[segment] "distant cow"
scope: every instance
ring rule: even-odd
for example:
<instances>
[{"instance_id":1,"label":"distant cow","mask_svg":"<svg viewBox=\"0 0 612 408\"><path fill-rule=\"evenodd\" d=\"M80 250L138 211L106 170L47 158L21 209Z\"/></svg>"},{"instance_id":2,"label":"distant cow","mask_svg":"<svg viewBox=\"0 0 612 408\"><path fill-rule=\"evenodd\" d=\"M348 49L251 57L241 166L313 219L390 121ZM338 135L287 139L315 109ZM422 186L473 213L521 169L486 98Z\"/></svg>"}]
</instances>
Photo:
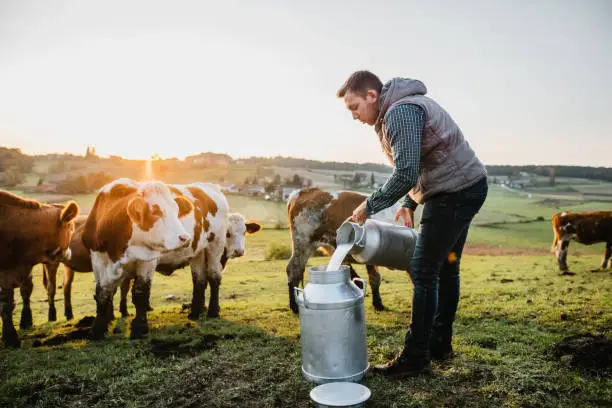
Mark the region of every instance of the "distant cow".
<instances>
[{"instance_id":1,"label":"distant cow","mask_svg":"<svg viewBox=\"0 0 612 408\"><path fill-rule=\"evenodd\" d=\"M136 309L136 315L131 324L131 338L143 338L148 331L147 308L149 301L152 277L159 260L163 255L176 251L187 250L192 244L192 239L179 218L194 212L194 205L183 197L173 197L168 187L162 182L137 182L127 179L119 179L103 187L97 196L93 207L87 218L83 232L83 245L90 251L93 270L96 282L95 296L97 307L96 315L91 332L91 339L100 339L105 336L112 313L112 298L121 281L130 277L135 277L132 299ZM205 240L206 236L198 237Z\"/></svg>"},{"instance_id":2,"label":"distant cow","mask_svg":"<svg viewBox=\"0 0 612 408\"><path fill-rule=\"evenodd\" d=\"M167 276L172 274L176 270L190 265L193 283L193 292L191 310L188 317L195 320L199 318L205 307L205 290L210 283L210 296L207 317L218 317L220 309L219 300L219 291L223 271L228 259L242 256L245 251L245 235L255 233L262 228L259 224L252 222L247 222L241 214L229 213L229 205L224 195L216 185L207 183L195 183L187 185L171 185L170 189L175 196L183 196L193 201L196 209L196 215L200 206L209 206L206 230L208 234L208 245L205 250L195 256L178 253L164 254L158 264L157 271ZM127 316L127 294L131 280L125 280L121 286L121 297L120 310L123 316Z\"/></svg>"},{"instance_id":3,"label":"distant cow","mask_svg":"<svg viewBox=\"0 0 612 408\"><path fill-rule=\"evenodd\" d=\"M359 193L349 192L330 193L316 188L308 188L293 192L289 198L287 204L288 215L292 242L292 254L286 269L288 280L290 309L298 314L298 307L292 290L302 282L306 264L317 248L322 247L332 250L336 248L336 231L347 218L351 216L354 209L368 197ZM372 265L366 265L371 289L373 306L377 310L385 310L381 299L379 289L381 277L376 266ZM390 222L394 222L395 214L399 207L397 204L375 215L372 218ZM348 264L357 262L349 256L346 260ZM351 276L358 276L351 265L350 266Z\"/></svg>"},{"instance_id":4,"label":"distant cow","mask_svg":"<svg viewBox=\"0 0 612 408\"><path fill-rule=\"evenodd\" d=\"M30 296L32 289L31 269L37 263L70 259L69 243L74 229L73 220L78 214L79 209L76 203L70 202L64 206L58 205L43 204L36 201L24 199L4 191L0 191L0 313L2 320L2 340L7 347L20 347L20 341L13 324L12 315L14 307L14 289L20 287L23 300L20 328L27 328L32 326L32 315L30 307Z\"/></svg>"},{"instance_id":5,"label":"distant cow","mask_svg":"<svg viewBox=\"0 0 612 408\"><path fill-rule=\"evenodd\" d=\"M569 212L555 213L552 218L552 223L554 238L552 249L555 253L560 270L568 274L567 257L567 253L570 240L574 240L580 243L589 245L603 241L606 245L601 268L605 269L612 254L612 211L599 211L597 212L585 212L579 213Z\"/></svg>"}]
</instances>

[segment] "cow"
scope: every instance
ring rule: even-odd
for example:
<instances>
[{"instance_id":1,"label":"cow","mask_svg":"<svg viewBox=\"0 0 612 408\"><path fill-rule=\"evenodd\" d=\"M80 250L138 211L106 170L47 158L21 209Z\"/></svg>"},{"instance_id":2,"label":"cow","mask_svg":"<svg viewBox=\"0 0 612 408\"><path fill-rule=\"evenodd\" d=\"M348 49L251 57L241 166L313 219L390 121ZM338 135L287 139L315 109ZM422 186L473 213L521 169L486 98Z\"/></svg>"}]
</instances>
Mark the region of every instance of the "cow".
<instances>
[{"instance_id":1,"label":"cow","mask_svg":"<svg viewBox=\"0 0 612 408\"><path fill-rule=\"evenodd\" d=\"M13 324L12 315L14 308L14 289L19 286L23 300L23 305L20 326L23 330L32 326L32 315L30 305L30 296L32 292L32 282L31 271L34 265L43 262L67 260L71 254L69 244L74 228L73 220L78 216L79 208L75 202L71 201L64 205L44 204L37 201L24 199L8 192L0 191L0 313L2 320L2 340L7 347L20 347L20 341Z\"/></svg>"},{"instance_id":2,"label":"cow","mask_svg":"<svg viewBox=\"0 0 612 408\"><path fill-rule=\"evenodd\" d=\"M189 185L174 185L170 186L172 194L185 196L197 202L201 200L212 200L211 206L215 209L211 213L208 246L202 254L190 260L171 254L163 256L157 267L157 271L167 276L189 264L192 273L193 291L191 308L188 319L197 320L205 308L205 290L210 283L210 296L207 317L214 318L219 316L220 309L219 300L219 289L223 271L229 259L243 256L245 251L245 235L251 235L259 231L262 227L257 223L248 221L239 213L229 213L229 205L224 195L216 185L207 183L194 183ZM128 315L127 304L127 295L131 281L127 280L121 284L121 294L120 311L123 317Z\"/></svg>"},{"instance_id":3,"label":"cow","mask_svg":"<svg viewBox=\"0 0 612 408\"><path fill-rule=\"evenodd\" d=\"M159 260L165 254L191 250L192 241L197 241L190 236L180 219L196 211L191 201L183 197L173 197L168 186L161 182L138 182L128 179L119 179L108 184L100 190L84 225L82 240L86 249L90 251L92 267L96 282L95 297L97 310L90 334L90 339L97 340L104 338L110 320L113 314L112 305L112 298L119 284L126 278L135 278L133 289L133 302L136 308L136 315L131 324L131 339L144 338L148 334L147 307L149 301L152 277ZM203 234L197 238L205 241L207 236ZM195 224L197 217L191 217Z\"/></svg>"},{"instance_id":4,"label":"cow","mask_svg":"<svg viewBox=\"0 0 612 408\"><path fill-rule=\"evenodd\" d=\"M293 192L288 199L287 207L292 245L292 254L286 268L289 292L289 304L292 311L298 314L298 307L292 290L302 282L306 265L309 259L320 246L332 252L336 245L336 231L352 214L353 210L365 200L368 196L353 192L326 192L318 188L306 188ZM370 285L372 292L372 300L374 308L379 311L385 309L379 291L381 277L377 267L373 265L366 265ZM395 205L374 215L372 218L393 223L399 204ZM352 277L358 276L351 264L357 262L350 256L345 260L349 265Z\"/></svg>"},{"instance_id":5,"label":"cow","mask_svg":"<svg viewBox=\"0 0 612 408\"><path fill-rule=\"evenodd\" d=\"M71 295L72 283L74 279L74 272L92 272L91 256L89 250L84 246L82 238L87 215L80 215L75 220L75 230L70 241L71 259L62 261L64 268L63 290L64 298L64 313L67 320L74 318L71 301ZM56 280L57 272L60 262L47 262L43 264L43 285L46 289L48 298L48 321L56 321L57 315L54 302L56 290Z\"/></svg>"},{"instance_id":6,"label":"cow","mask_svg":"<svg viewBox=\"0 0 612 408\"><path fill-rule=\"evenodd\" d=\"M596 212L567 212L555 213L552 218L552 223L554 238L551 250L555 253L559 268L565 274L571 274L568 269L567 260L567 253L570 240L574 240L585 245L589 245L600 242L605 242L605 249L601 268L606 269L612 253L612 211L598 211Z\"/></svg>"},{"instance_id":7,"label":"cow","mask_svg":"<svg viewBox=\"0 0 612 408\"><path fill-rule=\"evenodd\" d=\"M224 215L229 207L224 197L215 185L199 183L188 186L170 185L171 193L175 196L182 196L192 201L196 209L194 213L180 218L187 229L190 225L195 229L186 231L193 237L200 236L204 231L210 240L224 241L226 243L212 244L216 249L220 246L225 249L219 258L223 269L228 259L244 255L245 239L245 234L254 234L260 230L261 226L254 222L248 222L241 214L231 213L227 215L227 232L214 235L214 231L210 231L210 225L214 226L219 223L213 219ZM76 229L70 244L73 256L70 261L63 262L65 271L63 288L64 292L65 315L67 320L73 319L71 300L71 288L74 277L74 272L92 272L91 258L82 241L82 234L85 217L79 217L76 221ZM59 263L46 263L44 267L43 283L47 288L49 300L49 321L54 321L56 314L53 302L56 285L56 277ZM129 315L127 305L127 295L132 279L126 277L120 285L121 291L120 312L124 318ZM182 254L174 254L171 263L158 262L156 271L167 276L174 272L182 262L176 262L176 257ZM207 247L209 241L193 241L200 243L192 247L192 251L187 251L184 261L185 265L196 255ZM201 206L207 208L205 215L208 229L197 234L195 228L203 228L204 221L202 217L198 223L187 219L192 216L202 216ZM204 305L204 295L202 294L202 308L195 308L195 312L188 315L193 319L198 319ZM197 191L202 190L201 196L208 191L207 198L202 197L198 199L189 190ZM209 316L213 318L216 310L218 315L219 305L214 303ZM151 307L147 304L147 310L152 311Z\"/></svg>"}]
</instances>

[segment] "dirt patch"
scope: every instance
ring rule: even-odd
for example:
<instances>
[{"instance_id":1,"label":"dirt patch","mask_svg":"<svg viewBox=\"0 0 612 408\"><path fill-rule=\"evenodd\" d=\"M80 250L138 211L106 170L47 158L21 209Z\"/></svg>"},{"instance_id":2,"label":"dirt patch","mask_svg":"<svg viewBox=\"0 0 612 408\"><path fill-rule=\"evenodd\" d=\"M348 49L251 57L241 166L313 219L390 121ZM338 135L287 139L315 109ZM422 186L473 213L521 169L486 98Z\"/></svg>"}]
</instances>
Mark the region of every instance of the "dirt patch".
<instances>
[{"instance_id":1,"label":"dirt patch","mask_svg":"<svg viewBox=\"0 0 612 408\"><path fill-rule=\"evenodd\" d=\"M594 336L590 334L567 337L559 343L554 345L552 350L554 356L562 362L572 367L584 369L599 374L603 374L608 376L612 376L612 339L607 339L603 336Z\"/></svg>"},{"instance_id":2,"label":"dirt patch","mask_svg":"<svg viewBox=\"0 0 612 408\"><path fill-rule=\"evenodd\" d=\"M467 244L464 250L464 254L480 256L502 256L506 255L523 256L530 256L546 254L551 254L549 248L523 248L501 247L491 247L493 246Z\"/></svg>"},{"instance_id":3,"label":"dirt patch","mask_svg":"<svg viewBox=\"0 0 612 408\"><path fill-rule=\"evenodd\" d=\"M565 200L553 198L546 198L539 201L534 202L535 205L538 205L551 208L557 208L565 207L571 205L582 204L572 200Z\"/></svg>"}]
</instances>

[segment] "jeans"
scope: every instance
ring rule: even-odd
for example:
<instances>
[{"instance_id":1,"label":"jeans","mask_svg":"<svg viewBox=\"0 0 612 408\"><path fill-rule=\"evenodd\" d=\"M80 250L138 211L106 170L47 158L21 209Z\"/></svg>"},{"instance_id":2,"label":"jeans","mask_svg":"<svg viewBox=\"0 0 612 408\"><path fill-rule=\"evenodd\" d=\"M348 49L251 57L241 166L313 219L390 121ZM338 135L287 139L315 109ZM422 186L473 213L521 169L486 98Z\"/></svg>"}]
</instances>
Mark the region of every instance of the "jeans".
<instances>
[{"instance_id":1,"label":"jeans","mask_svg":"<svg viewBox=\"0 0 612 408\"><path fill-rule=\"evenodd\" d=\"M425 203L421 219L421 227L411 264L410 275L414 286L411 323L405 339L405 352L417 359L429 360L429 344L432 337L450 348L452 336L452 328L459 301L460 289L459 269L461 256L471 222L482 206L486 198L488 189L486 176L474 185L457 192L437 195Z\"/></svg>"}]
</instances>

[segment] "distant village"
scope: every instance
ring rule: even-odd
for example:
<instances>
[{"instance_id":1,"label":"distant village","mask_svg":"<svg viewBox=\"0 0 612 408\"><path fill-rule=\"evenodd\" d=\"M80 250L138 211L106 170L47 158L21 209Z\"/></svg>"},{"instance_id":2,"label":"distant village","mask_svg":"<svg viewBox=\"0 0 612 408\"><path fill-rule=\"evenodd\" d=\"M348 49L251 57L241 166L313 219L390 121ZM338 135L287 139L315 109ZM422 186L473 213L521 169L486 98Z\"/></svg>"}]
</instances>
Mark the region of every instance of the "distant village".
<instances>
[{"instance_id":1,"label":"distant village","mask_svg":"<svg viewBox=\"0 0 612 408\"><path fill-rule=\"evenodd\" d=\"M300 188L314 186L330 189L338 189L370 192L382 185L392 172L392 168L383 164L369 163L330 162L284 157L252 157L235 159L226 154L209 152L188 156L183 160L155 155L148 160L130 160L118 156L100 157L93 146L88 146L83 155L65 154L51 154L32 156L23 154L19 149L0 147L0 188L7 188L33 194L55 194L64 195L92 193L110 181L122 177L137 179L155 178L171 183L181 184L200 181L217 183L225 193L242 195L280 202L286 201L292 192ZM487 167L490 182L510 189L529 189L534 187L555 186L557 177L571 177L612 181L612 168L569 166L519 166L496 165Z\"/></svg>"},{"instance_id":2,"label":"distant village","mask_svg":"<svg viewBox=\"0 0 612 408\"><path fill-rule=\"evenodd\" d=\"M218 184L224 193L256 197L266 200L284 202L297 189L314 185L347 189L376 189L384 179L384 173L361 171L350 171L354 164L349 164L347 170L297 169L269 166L269 162L262 158L235 159L226 154L208 152L185 157L184 161L175 158L163 159L157 155L148 160L129 160L114 155L104 159L98 156L93 146L88 146L83 156L67 154L51 154L39 156L26 156L17 149L0 148L0 159L3 165L0 169L0 186L21 190L26 193L41 194L81 194L92 193L107 183L119 177L127 177L141 179L147 176L146 171L149 166L150 176L178 184L196 181L206 181ZM315 183L313 178L319 176Z\"/></svg>"}]
</instances>

